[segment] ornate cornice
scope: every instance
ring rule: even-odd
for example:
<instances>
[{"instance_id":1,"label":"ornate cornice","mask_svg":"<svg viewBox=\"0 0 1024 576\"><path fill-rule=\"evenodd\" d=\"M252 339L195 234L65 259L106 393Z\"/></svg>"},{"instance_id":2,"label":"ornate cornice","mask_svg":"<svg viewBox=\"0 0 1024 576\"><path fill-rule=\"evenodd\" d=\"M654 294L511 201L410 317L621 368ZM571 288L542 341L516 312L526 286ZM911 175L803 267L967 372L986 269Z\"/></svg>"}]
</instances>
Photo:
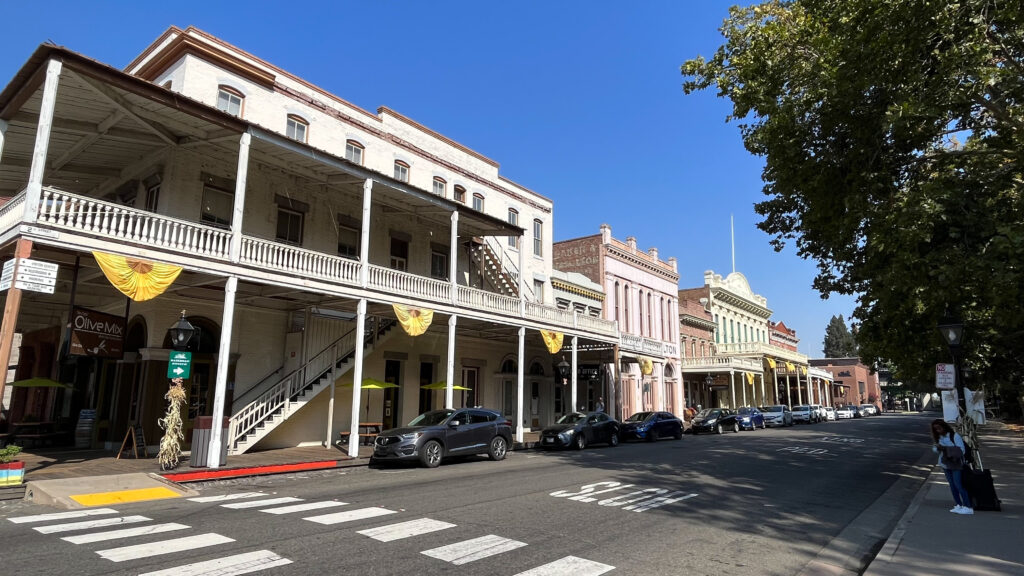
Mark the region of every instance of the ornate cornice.
<instances>
[{"instance_id":1,"label":"ornate cornice","mask_svg":"<svg viewBox=\"0 0 1024 576\"><path fill-rule=\"evenodd\" d=\"M657 275L671 282L678 284L679 280L679 274L665 269L635 255L612 244L605 244L608 255L627 263L644 269Z\"/></svg>"}]
</instances>

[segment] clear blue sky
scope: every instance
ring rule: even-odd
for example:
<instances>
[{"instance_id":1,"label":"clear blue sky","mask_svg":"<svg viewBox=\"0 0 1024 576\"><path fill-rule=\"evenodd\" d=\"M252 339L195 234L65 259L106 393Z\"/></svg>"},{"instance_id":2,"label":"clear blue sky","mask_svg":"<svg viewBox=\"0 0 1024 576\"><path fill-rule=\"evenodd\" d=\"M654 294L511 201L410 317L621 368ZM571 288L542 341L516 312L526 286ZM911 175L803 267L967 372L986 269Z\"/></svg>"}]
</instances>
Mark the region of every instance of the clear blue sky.
<instances>
[{"instance_id":1,"label":"clear blue sky","mask_svg":"<svg viewBox=\"0 0 1024 576\"><path fill-rule=\"evenodd\" d=\"M721 41L718 29L731 2L674 0L630 2L582 1L479 2L365 1L314 2L213 2L4 2L6 28L0 38L0 83L5 86L38 44L49 40L121 69L168 27L194 25L370 111L387 106L499 162L502 175L555 200L555 241L599 232L600 223L611 224L615 238L637 237L640 248L658 247L662 258L678 257L682 288L701 286L705 269L725 275L732 271L729 220L735 217L736 269L747 276L754 291L766 297L775 319L798 331L801 352L820 357L825 327L833 314L849 317L854 299L834 296L824 302L811 287L816 266L797 257L793 248L774 253L752 207L761 197L761 160L744 151L737 126L724 123L730 104L709 93L684 96L679 66L688 57L711 54Z\"/></svg>"}]
</instances>

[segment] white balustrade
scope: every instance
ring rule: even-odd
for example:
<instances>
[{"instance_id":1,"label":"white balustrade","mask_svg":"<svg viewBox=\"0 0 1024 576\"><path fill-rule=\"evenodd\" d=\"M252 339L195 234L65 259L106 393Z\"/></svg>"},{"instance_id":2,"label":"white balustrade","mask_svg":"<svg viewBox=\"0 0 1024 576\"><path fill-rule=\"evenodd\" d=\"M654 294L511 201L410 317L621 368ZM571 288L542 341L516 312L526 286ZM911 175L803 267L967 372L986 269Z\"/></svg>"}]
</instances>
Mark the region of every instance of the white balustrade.
<instances>
[{"instance_id":1,"label":"white balustrade","mask_svg":"<svg viewBox=\"0 0 1024 576\"><path fill-rule=\"evenodd\" d=\"M525 307L526 317L531 319L550 322L569 327L573 326L574 321L572 312L541 304L527 301Z\"/></svg>"},{"instance_id":2,"label":"white balustrade","mask_svg":"<svg viewBox=\"0 0 1024 576\"><path fill-rule=\"evenodd\" d=\"M224 259L228 257L230 237L230 231L175 219L112 203L84 197L50 188L43 188L37 224L74 230L113 239L189 253L209 258Z\"/></svg>"},{"instance_id":3,"label":"white balustrade","mask_svg":"<svg viewBox=\"0 0 1024 576\"><path fill-rule=\"evenodd\" d=\"M518 315L519 311L519 299L499 294L488 292L473 288L462 286L458 286L458 303L465 306L497 313L512 315Z\"/></svg>"},{"instance_id":4,"label":"white balustrade","mask_svg":"<svg viewBox=\"0 0 1024 576\"><path fill-rule=\"evenodd\" d=\"M352 285L358 284L359 263L353 260L310 250L286 244L250 237L243 237L240 258L241 263L298 275L302 277L315 277Z\"/></svg>"},{"instance_id":5,"label":"white balustrade","mask_svg":"<svg viewBox=\"0 0 1024 576\"><path fill-rule=\"evenodd\" d=\"M449 302L451 298L449 282L421 276L376 265L369 265L369 287L381 290L391 294L396 294L422 298L434 301Z\"/></svg>"},{"instance_id":6,"label":"white balustrade","mask_svg":"<svg viewBox=\"0 0 1024 576\"><path fill-rule=\"evenodd\" d=\"M0 207L0 234L20 224L24 211L25 193L22 192L17 195L9 199L7 203Z\"/></svg>"},{"instance_id":7,"label":"white balustrade","mask_svg":"<svg viewBox=\"0 0 1024 576\"><path fill-rule=\"evenodd\" d=\"M617 334L615 322L596 317L580 315L577 318L577 326L581 329L613 336Z\"/></svg>"}]
</instances>

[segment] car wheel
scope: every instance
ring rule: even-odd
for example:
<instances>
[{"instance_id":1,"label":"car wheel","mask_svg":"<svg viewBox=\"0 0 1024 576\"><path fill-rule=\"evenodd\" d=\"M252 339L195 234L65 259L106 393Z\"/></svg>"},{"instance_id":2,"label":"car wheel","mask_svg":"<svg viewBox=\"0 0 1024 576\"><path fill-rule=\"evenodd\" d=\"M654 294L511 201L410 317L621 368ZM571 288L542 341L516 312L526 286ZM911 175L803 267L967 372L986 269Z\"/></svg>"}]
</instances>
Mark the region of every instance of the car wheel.
<instances>
[{"instance_id":1,"label":"car wheel","mask_svg":"<svg viewBox=\"0 0 1024 576\"><path fill-rule=\"evenodd\" d=\"M762 430L766 429L767 425L765 421L763 420L762 419L761 428Z\"/></svg>"},{"instance_id":2,"label":"car wheel","mask_svg":"<svg viewBox=\"0 0 1024 576\"><path fill-rule=\"evenodd\" d=\"M657 442L659 438L657 431L652 428L648 433L646 440L649 442Z\"/></svg>"},{"instance_id":3,"label":"car wheel","mask_svg":"<svg viewBox=\"0 0 1024 576\"><path fill-rule=\"evenodd\" d=\"M442 449L440 443L435 440L429 440L423 447L421 451L420 458L423 465L428 468L435 468L440 464L442 457Z\"/></svg>"},{"instance_id":4,"label":"car wheel","mask_svg":"<svg viewBox=\"0 0 1024 576\"><path fill-rule=\"evenodd\" d=\"M490 442L488 450L488 457L493 461L499 461L505 459L507 452L507 442L503 436L495 436Z\"/></svg>"},{"instance_id":5,"label":"car wheel","mask_svg":"<svg viewBox=\"0 0 1024 576\"><path fill-rule=\"evenodd\" d=\"M721 425L722 424L717 424L715 430L716 434L721 434L723 433L723 429Z\"/></svg>"},{"instance_id":6,"label":"car wheel","mask_svg":"<svg viewBox=\"0 0 1024 576\"><path fill-rule=\"evenodd\" d=\"M738 433L740 432L740 428L739 423L735 422L734 421L733 427L733 431L734 433Z\"/></svg>"},{"instance_id":7,"label":"car wheel","mask_svg":"<svg viewBox=\"0 0 1024 576\"><path fill-rule=\"evenodd\" d=\"M609 439L609 445L613 447L618 446L620 440L617 432L612 432Z\"/></svg>"},{"instance_id":8,"label":"car wheel","mask_svg":"<svg viewBox=\"0 0 1024 576\"><path fill-rule=\"evenodd\" d=\"M677 440L681 440L683 437L683 431L681 426L676 432L674 435L674 439Z\"/></svg>"},{"instance_id":9,"label":"car wheel","mask_svg":"<svg viewBox=\"0 0 1024 576\"><path fill-rule=\"evenodd\" d=\"M577 434L575 442L575 448L578 450L583 450L586 446L586 439L584 434L581 432Z\"/></svg>"}]
</instances>

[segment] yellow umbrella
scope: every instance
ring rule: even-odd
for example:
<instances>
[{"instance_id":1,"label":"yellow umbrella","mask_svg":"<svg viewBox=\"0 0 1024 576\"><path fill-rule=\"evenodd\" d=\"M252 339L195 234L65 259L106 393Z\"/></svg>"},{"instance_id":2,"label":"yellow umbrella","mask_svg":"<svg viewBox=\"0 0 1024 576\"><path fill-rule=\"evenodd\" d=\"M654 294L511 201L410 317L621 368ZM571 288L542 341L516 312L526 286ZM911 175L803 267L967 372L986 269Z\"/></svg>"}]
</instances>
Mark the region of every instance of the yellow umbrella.
<instances>
[{"instance_id":1,"label":"yellow umbrella","mask_svg":"<svg viewBox=\"0 0 1024 576\"><path fill-rule=\"evenodd\" d=\"M35 387L47 387L56 388L73 389L73 386L55 381L51 379L39 377L27 379L13 382L7 385L14 387L32 388Z\"/></svg>"},{"instance_id":2,"label":"yellow umbrella","mask_svg":"<svg viewBox=\"0 0 1024 576\"><path fill-rule=\"evenodd\" d=\"M398 388L397 384L381 381L370 378L364 378L362 382L361 389L377 389ZM349 381L341 384L344 387L353 387L353 382Z\"/></svg>"},{"instance_id":3,"label":"yellow umbrella","mask_svg":"<svg viewBox=\"0 0 1024 576\"><path fill-rule=\"evenodd\" d=\"M422 385L421 388L431 390L439 390L446 389L447 383L443 381L430 384ZM467 391L472 390L471 388L459 385L453 385L453 390Z\"/></svg>"}]
</instances>

